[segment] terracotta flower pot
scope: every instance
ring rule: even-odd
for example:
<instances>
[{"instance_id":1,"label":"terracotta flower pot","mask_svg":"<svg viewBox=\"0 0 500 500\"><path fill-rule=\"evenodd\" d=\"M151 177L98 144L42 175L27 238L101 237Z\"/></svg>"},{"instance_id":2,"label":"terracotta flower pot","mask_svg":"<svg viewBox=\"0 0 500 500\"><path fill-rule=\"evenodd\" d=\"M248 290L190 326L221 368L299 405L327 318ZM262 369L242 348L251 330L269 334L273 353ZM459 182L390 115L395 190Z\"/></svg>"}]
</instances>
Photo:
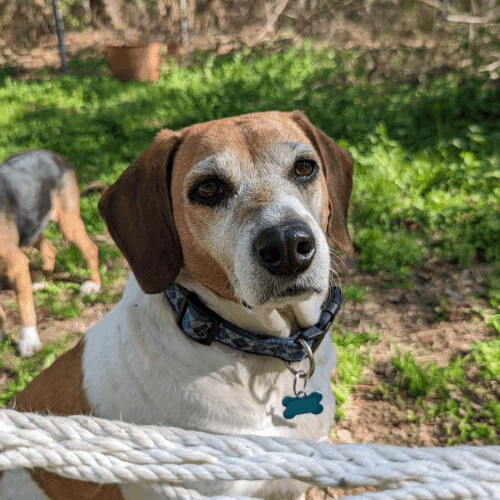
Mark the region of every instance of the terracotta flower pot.
<instances>
[{"instance_id":1,"label":"terracotta flower pot","mask_svg":"<svg viewBox=\"0 0 500 500\"><path fill-rule=\"evenodd\" d=\"M135 78L141 81L146 81L148 80L157 81L159 77L160 51L162 44L158 42L153 42L149 43L108 44L106 47L106 53L112 76L122 81L127 81Z\"/></svg>"}]
</instances>

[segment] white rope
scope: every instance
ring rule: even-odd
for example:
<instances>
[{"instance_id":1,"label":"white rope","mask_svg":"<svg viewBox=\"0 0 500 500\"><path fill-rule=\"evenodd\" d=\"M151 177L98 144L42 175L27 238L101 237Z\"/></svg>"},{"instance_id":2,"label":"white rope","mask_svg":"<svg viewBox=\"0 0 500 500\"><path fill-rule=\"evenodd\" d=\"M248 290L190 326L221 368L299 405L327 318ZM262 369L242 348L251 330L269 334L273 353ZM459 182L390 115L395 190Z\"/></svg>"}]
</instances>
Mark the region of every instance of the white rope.
<instances>
[{"instance_id":1,"label":"white rope","mask_svg":"<svg viewBox=\"0 0 500 500\"><path fill-rule=\"evenodd\" d=\"M330 444L276 437L218 435L169 427L143 426L85 416L58 417L16 412L12 410L0 410L0 470L38 467L68 478L109 484L142 483L168 498L183 499L202 498L197 492L182 488L182 483L190 481L233 480L256 480L286 478L298 479L322 487L343 487L375 486L379 491L348 497L352 499L398 500L455 498L460 499L477 498L481 499L500 498L500 446L432 448L415 449L395 446Z\"/></svg>"}]
</instances>

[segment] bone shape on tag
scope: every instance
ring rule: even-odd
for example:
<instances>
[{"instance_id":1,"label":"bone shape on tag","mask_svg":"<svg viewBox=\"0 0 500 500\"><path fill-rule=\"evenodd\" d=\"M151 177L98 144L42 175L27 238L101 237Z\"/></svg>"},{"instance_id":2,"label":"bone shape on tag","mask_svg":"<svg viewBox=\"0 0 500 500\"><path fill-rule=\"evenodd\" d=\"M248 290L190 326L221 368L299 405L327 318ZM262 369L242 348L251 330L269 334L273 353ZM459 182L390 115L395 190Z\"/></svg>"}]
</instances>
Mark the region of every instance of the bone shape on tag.
<instances>
[{"instance_id":1,"label":"bone shape on tag","mask_svg":"<svg viewBox=\"0 0 500 500\"><path fill-rule=\"evenodd\" d=\"M284 418L290 419L294 418L296 415L308 413L319 414L323 411L323 407L320 403L323 397L323 395L317 392L313 392L310 394L297 397L292 397L288 396L283 399L282 403L286 408L283 414Z\"/></svg>"}]
</instances>

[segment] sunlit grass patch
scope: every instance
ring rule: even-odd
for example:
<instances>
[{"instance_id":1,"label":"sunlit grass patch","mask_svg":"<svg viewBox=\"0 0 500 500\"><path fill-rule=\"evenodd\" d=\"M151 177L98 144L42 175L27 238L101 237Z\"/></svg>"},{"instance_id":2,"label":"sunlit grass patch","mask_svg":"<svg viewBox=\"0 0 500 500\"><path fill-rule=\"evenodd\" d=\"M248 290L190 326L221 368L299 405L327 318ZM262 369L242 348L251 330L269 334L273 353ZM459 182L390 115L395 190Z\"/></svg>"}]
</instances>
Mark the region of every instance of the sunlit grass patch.
<instances>
[{"instance_id":1,"label":"sunlit grass patch","mask_svg":"<svg viewBox=\"0 0 500 500\"><path fill-rule=\"evenodd\" d=\"M100 197L99 193L94 193L87 196L80 197L80 206L82 219L85 225L88 234L92 235L102 233L106 227L104 221L100 216L97 209L97 205Z\"/></svg>"},{"instance_id":2,"label":"sunlit grass patch","mask_svg":"<svg viewBox=\"0 0 500 500\"><path fill-rule=\"evenodd\" d=\"M408 352L403 355L396 356L391 360L399 373L396 383L399 387L405 388L410 396L416 398L421 398L431 394L441 396L445 394L450 384L463 386L464 373L462 367L462 359L454 359L450 364L443 368L439 367L436 363L419 363L411 353Z\"/></svg>"},{"instance_id":3,"label":"sunlit grass patch","mask_svg":"<svg viewBox=\"0 0 500 500\"><path fill-rule=\"evenodd\" d=\"M368 291L366 287L356 284L350 284L342 287L342 293L344 297L347 301L357 302L360 303L365 301L366 295Z\"/></svg>"},{"instance_id":4,"label":"sunlit grass patch","mask_svg":"<svg viewBox=\"0 0 500 500\"><path fill-rule=\"evenodd\" d=\"M75 338L76 334L70 333L62 338L45 343L40 351L36 353L30 358L22 358L18 356L12 344L12 340L10 336L6 336L0 343L0 371L5 371L10 375L11 381L5 390L0 395L0 405L10 402L39 372L48 367L55 361L55 359L66 351L71 341Z\"/></svg>"},{"instance_id":5,"label":"sunlit grass patch","mask_svg":"<svg viewBox=\"0 0 500 500\"><path fill-rule=\"evenodd\" d=\"M452 359L446 366L439 367L435 362L420 362L410 353L396 355L392 361L397 370L396 386L406 391L408 395L416 400L417 408L421 408L425 413L425 418L430 421L439 419L441 428L449 437L449 444L484 438L494 442L499 442L500 430L500 403L495 395L498 390L498 382L500 378L500 339L488 342L481 342L471 347L469 354Z\"/></svg>"},{"instance_id":6,"label":"sunlit grass patch","mask_svg":"<svg viewBox=\"0 0 500 500\"><path fill-rule=\"evenodd\" d=\"M500 337L490 342L481 342L472 346L470 354L468 355L468 359L475 364L479 372L480 377L485 380L493 380L500 381Z\"/></svg>"},{"instance_id":7,"label":"sunlit grass patch","mask_svg":"<svg viewBox=\"0 0 500 500\"><path fill-rule=\"evenodd\" d=\"M46 311L52 316L59 319L68 319L78 317L83 313L86 304L105 303L116 302L119 298L121 291L116 289L116 282L127 273L121 263L121 255L119 251L114 245L99 242L99 261L102 283L101 292L88 295L81 295L79 291L81 283L89 277L90 273L85 260L79 249L71 245L60 248L56 256L55 272L51 279L46 281L43 288L34 292L36 306ZM35 265L41 268L41 264L36 257L36 252L30 252L31 258L36 261ZM61 240L54 238L53 242L56 248L66 244ZM63 281L59 280L58 276L68 272L69 276Z\"/></svg>"}]
</instances>

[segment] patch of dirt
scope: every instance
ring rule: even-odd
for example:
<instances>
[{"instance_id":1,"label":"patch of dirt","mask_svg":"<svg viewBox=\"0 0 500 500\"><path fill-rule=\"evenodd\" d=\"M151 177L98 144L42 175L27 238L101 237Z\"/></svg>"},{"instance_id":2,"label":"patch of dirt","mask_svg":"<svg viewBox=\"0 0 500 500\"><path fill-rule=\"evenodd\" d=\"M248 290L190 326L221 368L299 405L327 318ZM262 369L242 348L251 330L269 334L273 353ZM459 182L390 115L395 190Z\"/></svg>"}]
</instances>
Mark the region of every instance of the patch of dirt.
<instances>
[{"instance_id":1,"label":"patch of dirt","mask_svg":"<svg viewBox=\"0 0 500 500\"><path fill-rule=\"evenodd\" d=\"M0 56L0 66L6 65L12 67L12 76L25 79L33 78L38 71L45 67L50 71L48 76L59 74L61 65L58 47L57 36L48 34L41 37L39 45L35 48L16 53L7 49ZM94 30L89 29L82 32L70 32L65 34L65 38L66 56L68 61L81 56L87 56L95 57L104 53L106 43L111 42L116 39L116 33L111 29L102 28Z\"/></svg>"},{"instance_id":2,"label":"patch of dirt","mask_svg":"<svg viewBox=\"0 0 500 500\"><path fill-rule=\"evenodd\" d=\"M418 361L433 362L445 367L453 358L469 353L469 345L493 339L493 331L482 322L477 311L488 306L486 300L480 297L484 292L487 276L494 270L488 265L477 265L468 269L458 269L452 265L428 264L418 271L416 282L411 289L385 289L379 276L354 271L349 284L355 283L367 287L367 300L361 303L347 302L341 313L340 324L360 333L372 330L380 332L382 340L371 352L373 363L365 369L363 384L355 388L347 418L336 425L345 431L337 435L338 442L373 442L400 445L436 446L446 444L448 437L441 432L439 418L432 424L418 426L407 419L407 412L414 409L414 399L407 397L380 399L372 393L378 385L394 384L396 371L391 362L391 357L399 350L403 352L411 351Z\"/></svg>"},{"instance_id":3,"label":"patch of dirt","mask_svg":"<svg viewBox=\"0 0 500 500\"><path fill-rule=\"evenodd\" d=\"M376 386L395 383L395 369L390 361L397 345L403 352L411 351L418 360L426 362L433 361L441 365L447 365L451 359L469 352L469 345L493 339L494 333L482 322L476 310L489 307L486 300L480 297L484 294L487 276L494 270L488 265L476 265L468 269L459 269L454 266L441 263L429 263L417 271L416 281L412 289L392 289L384 287L381 275L372 275L361 272L353 267L349 278L344 280L344 285L356 284L368 288L364 303L346 302L339 315L339 324L360 333L371 331L381 332L382 341L370 351L374 362L364 369L364 381L353 389L346 418L336 423L334 443L374 443L407 446L445 446L449 438L442 430L440 417L424 424L418 424L408 419L408 413L416 413L415 400L402 393L385 397L376 393ZM348 494L340 489L310 488L306 500L323 500L329 497L340 498ZM372 490L368 487L349 491L350 495Z\"/></svg>"}]
</instances>

